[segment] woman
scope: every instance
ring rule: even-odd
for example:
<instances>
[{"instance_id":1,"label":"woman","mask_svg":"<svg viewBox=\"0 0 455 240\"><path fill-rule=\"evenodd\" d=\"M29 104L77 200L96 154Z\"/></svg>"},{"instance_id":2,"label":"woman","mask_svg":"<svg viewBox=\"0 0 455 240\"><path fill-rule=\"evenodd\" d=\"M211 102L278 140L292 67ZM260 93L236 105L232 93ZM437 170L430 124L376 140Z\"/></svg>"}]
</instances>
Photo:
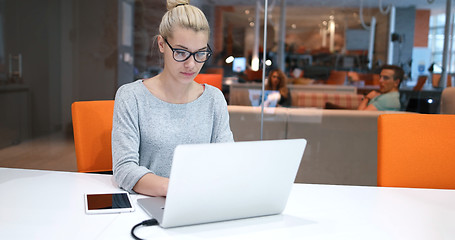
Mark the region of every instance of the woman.
<instances>
[{"instance_id":1,"label":"woman","mask_svg":"<svg viewBox=\"0 0 455 240\"><path fill-rule=\"evenodd\" d=\"M283 106L290 106L291 100L289 91L286 84L287 80L286 76L285 75L282 71L278 69L273 69L269 74L268 80L266 86L265 85L265 90L278 90L280 93L281 97L278 103L278 105Z\"/></svg>"},{"instance_id":2,"label":"woman","mask_svg":"<svg viewBox=\"0 0 455 240\"><path fill-rule=\"evenodd\" d=\"M112 136L113 172L116 182L125 190L152 196L166 196L174 149L179 144L189 144L223 142L232 142L233 138L229 123L229 118L226 102L222 93L216 88L209 85L201 85L193 81L212 53L208 43L210 31L206 18L200 9L190 5L188 0L167 0L168 11L162 18L157 39L159 50L163 55L164 63L164 69L160 74L152 78L139 80L122 86L118 89L115 100Z\"/></svg>"}]
</instances>

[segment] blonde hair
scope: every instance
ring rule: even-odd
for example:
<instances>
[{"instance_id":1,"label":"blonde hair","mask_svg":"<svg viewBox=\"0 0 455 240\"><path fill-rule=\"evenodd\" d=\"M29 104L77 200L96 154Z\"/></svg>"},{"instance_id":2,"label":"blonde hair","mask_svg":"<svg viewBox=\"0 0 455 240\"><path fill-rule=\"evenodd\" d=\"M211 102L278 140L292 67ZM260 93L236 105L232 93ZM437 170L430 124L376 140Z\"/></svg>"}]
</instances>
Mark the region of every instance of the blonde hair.
<instances>
[{"instance_id":1,"label":"blonde hair","mask_svg":"<svg viewBox=\"0 0 455 240\"><path fill-rule=\"evenodd\" d=\"M159 34L165 38L172 37L172 31L175 26L179 26L183 28L191 29L197 32L201 31L205 31L209 36L210 32L210 28L207 20L203 12L198 8L189 4L189 0L167 0L167 11L162 18L159 28Z\"/></svg>"}]
</instances>

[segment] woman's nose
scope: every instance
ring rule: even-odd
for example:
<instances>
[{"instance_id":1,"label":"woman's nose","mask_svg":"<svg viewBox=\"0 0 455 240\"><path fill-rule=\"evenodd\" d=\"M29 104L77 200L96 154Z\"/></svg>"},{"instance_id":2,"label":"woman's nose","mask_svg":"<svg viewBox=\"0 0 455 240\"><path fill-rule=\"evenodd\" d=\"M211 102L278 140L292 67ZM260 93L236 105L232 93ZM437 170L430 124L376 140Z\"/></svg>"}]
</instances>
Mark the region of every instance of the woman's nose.
<instances>
[{"instance_id":1,"label":"woman's nose","mask_svg":"<svg viewBox=\"0 0 455 240\"><path fill-rule=\"evenodd\" d=\"M187 59L184 63L185 67L189 67L188 68L194 67L195 63L196 64L195 60L193 56L189 56L191 57Z\"/></svg>"}]
</instances>

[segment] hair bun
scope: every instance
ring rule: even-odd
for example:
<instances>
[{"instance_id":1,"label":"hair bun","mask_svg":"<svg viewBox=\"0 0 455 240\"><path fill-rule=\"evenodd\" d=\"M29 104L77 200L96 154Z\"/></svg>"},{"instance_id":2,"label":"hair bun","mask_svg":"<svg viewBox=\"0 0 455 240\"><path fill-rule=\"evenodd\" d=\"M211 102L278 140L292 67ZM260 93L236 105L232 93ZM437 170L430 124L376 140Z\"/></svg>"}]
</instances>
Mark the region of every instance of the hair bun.
<instances>
[{"instance_id":1,"label":"hair bun","mask_svg":"<svg viewBox=\"0 0 455 240\"><path fill-rule=\"evenodd\" d=\"M176 7L183 5L189 5L189 0L167 0L167 10L169 11L175 8Z\"/></svg>"},{"instance_id":2,"label":"hair bun","mask_svg":"<svg viewBox=\"0 0 455 240\"><path fill-rule=\"evenodd\" d=\"M172 34L175 27L180 27L190 29L196 32L203 31L210 35L210 29L209 24L206 18L204 13L197 7L189 4L189 0L167 0L167 5L168 11L163 15L162 20L159 26L159 34L165 38L172 37Z\"/></svg>"}]
</instances>

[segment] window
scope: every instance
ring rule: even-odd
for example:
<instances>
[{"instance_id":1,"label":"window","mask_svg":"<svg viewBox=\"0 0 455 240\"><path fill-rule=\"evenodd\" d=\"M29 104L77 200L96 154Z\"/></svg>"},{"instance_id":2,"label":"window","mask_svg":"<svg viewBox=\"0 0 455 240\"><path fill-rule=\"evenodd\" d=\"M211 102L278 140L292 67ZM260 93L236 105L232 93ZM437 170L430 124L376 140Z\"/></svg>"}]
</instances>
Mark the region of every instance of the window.
<instances>
[{"instance_id":1,"label":"window","mask_svg":"<svg viewBox=\"0 0 455 240\"><path fill-rule=\"evenodd\" d=\"M444 38L445 18L445 14L430 15L429 45L431 52L431 62L435 62L434 69L434 73L441 73L442 62L443 56ZM449 72L455 72L455 61L450 61L449 66ZM451 54L450 59L454 59L455 52L452 46L451 48ZM452 37L452 44L450 45L454 46L454 40Z\"/></svg>"}]
</instances>

